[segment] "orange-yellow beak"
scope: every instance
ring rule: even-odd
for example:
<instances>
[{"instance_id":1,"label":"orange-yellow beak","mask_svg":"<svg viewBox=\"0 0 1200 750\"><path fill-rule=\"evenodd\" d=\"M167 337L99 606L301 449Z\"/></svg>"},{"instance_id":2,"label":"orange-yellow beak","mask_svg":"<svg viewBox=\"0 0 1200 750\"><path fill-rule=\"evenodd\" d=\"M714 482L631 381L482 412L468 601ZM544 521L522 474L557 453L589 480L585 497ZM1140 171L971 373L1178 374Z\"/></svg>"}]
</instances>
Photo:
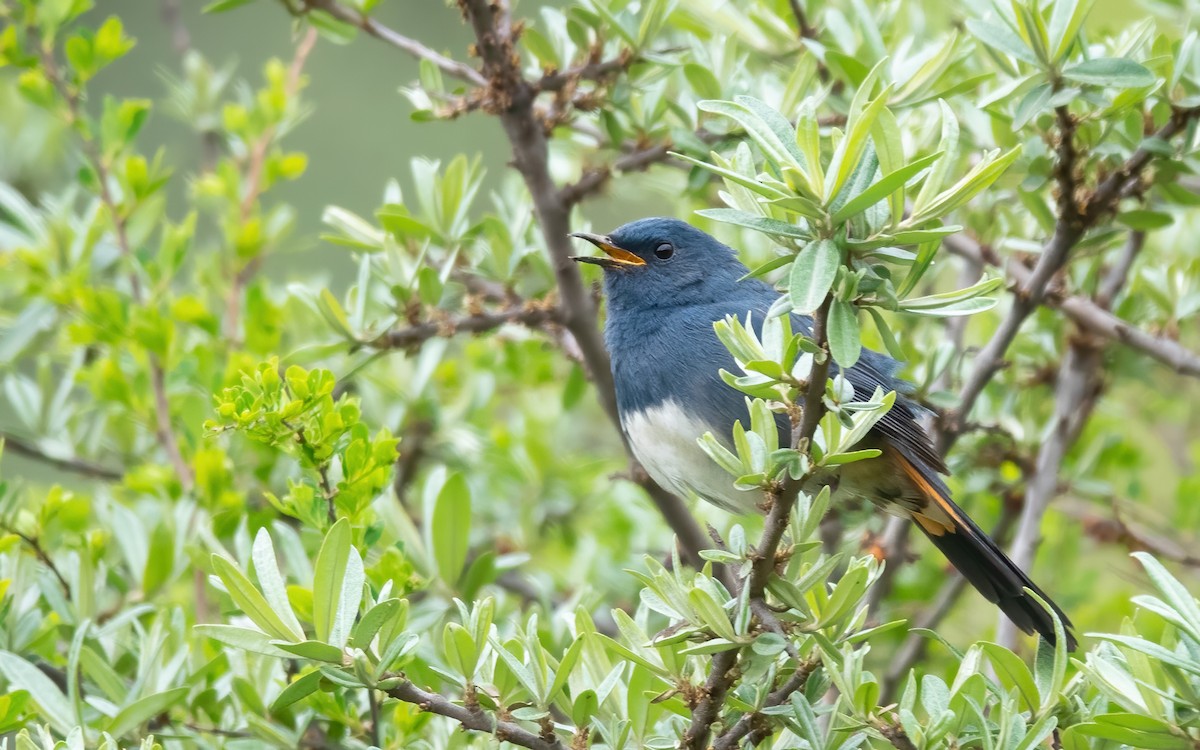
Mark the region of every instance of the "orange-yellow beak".
<instances>
[{"instance_id":1,"label":"orange-yellow beak","mask_svg":"<svg viewBox=\"0 0 1200 750\"><path fill-rule=\"evenodd\" d=\"M645 261L635 254L613 244L609 237L585 232L576 232L569 236L586 240L604 252L609 257L583 256L571 256L571 260L598 265L607 269L625 268L645 265Z\"/></svg>"}]
</instances>

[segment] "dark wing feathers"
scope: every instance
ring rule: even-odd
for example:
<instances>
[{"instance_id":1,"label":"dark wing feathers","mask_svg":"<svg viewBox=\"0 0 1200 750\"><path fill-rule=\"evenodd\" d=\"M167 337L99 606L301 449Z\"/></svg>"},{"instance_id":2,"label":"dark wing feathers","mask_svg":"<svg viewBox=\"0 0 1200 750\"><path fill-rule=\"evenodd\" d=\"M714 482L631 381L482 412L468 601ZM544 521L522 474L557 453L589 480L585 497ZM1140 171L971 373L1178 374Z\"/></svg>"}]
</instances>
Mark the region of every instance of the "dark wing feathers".
<instances>
[{"instance_id":1,"label":"dark wing feathers","mask_svg":"<svg viewBox=\"0 0 1200 750\"><path fill-rule=\"evenodd\" d=\"M874 429L911 459L926 480L949 495L939 475L949 472L928 435L916 420L925 410L907 396L912 392L911 384L894 376L901 363L883 354L864 348L858 362L844 372L846 380L854 387L856 400L868 400L878 387L884 392L896 391L897 397L894 406L877 424ZM795 330L811 333L811 320L808 316L792 315ZM835 374L840 370L835 363L830 374Z\"/></svg>"}]
</instances>

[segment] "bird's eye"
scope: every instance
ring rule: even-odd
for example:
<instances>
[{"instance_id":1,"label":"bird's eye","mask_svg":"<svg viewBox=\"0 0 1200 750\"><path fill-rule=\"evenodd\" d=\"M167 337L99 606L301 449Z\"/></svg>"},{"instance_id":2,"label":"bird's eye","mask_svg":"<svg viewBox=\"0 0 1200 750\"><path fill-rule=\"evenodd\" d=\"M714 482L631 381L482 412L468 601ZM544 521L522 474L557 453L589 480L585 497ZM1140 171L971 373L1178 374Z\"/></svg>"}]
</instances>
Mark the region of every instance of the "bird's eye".
<instances>
[{"instance_id":1,"label":"bird's eye","mask_svg":"<svg viewBox=\"0 0 1200 750\"><path fill-rule=\"evenodd\" d=\"M671 243L664 242L657 246L654 252L656 257L662 260L666 260L672 257L675 251L675 249Z\"/></svg>"}]
</instances>

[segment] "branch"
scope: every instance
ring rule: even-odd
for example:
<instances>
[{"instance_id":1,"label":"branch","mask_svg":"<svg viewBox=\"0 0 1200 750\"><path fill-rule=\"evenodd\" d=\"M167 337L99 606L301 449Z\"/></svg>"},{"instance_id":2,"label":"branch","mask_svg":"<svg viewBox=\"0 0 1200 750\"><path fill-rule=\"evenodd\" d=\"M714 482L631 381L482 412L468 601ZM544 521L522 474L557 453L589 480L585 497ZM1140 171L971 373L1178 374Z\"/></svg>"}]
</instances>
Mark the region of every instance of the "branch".
<instances>
[{"instance_id":1,"label":"branch","mask_svg":"<svg viewBox=\"0 0 1200 750\"><path fill-rule=\"evenodd\" d=\"M432 338L440 337L447 338L461 333L476 334L493 330L507 324L521 324L535 329L559 321L559 311L550 304L540 301L530 301L524 305L494 312L484 312L453 318L431 321L389 331L368 342L364 346L379 350L410 349Z\"/></svg>"},{"instance_id":2,"label":"branch","mask_svg":"<svg viewBox=\"0 0 1200 750\"><path fill-rule=\"evenodd\" d=\"M596 81L601 81L628 69L637 59L631 50L624 50L617 58L603 61L597 60L593 61L561 71L548 72L538 81L534 85L538 91L558 91L574 85L583 80Z\"/></svg>"},{"instance_id":3,"label":"branch","mask_svg":"<svg viewBox=\"0 0 1200 750\"><path fill-rule=\"evenodd\" d=\"M1115 500L1112 504L1112 516L1104 516L1095 512L1085 503L1064 498L1064 502L1058 506L1061 512L1080 523L1085 533L1100 542L1121 544L1131 551L1147 551L1164 560L1169 560L1192 569L1200 569L1200 557L1188 551L1197 548L1194 541L1178 541L1163 535L1140 529L1123 518Z\"/></svg>"},{"instance_id":4,"label":"branch","mask_svg":"<svg viewBox=\"0 0 1200 750\"><path fill-rule=\"evenodd\" d=\"M899 723L890 723L877 720L872 723L877 731L894 747L898 750L918 750L917 746L913 743Z\"/></svg>"},{"instance_id":5,"label":"branch","mask_svg":"<svg viewBox=\"0 0 1200 750\"><path fill-rule=\"evenodd\" d=\"M476 707L470 708L453 702L441 695L420 689L408 680L403 680L401 684L386 691L389 696L417 706L420 710L450 718L460 723L464 729L489 733L499 741L510 743L533 750L566 750L557 737L536 734L512 722L495 719Z\"/></svg>"},{"instance_id":6,"label":"branch","mask_svg":"<svg viewBox=\"0 0 1200 750\"><path fill-rule=\"evenodd\" d=\"M162 20L170 35L173 49L181 57L191 49L191 40L189 32L182 18L181 0L162 0L160 10Z\"/></svg>"},{"instance_id":7,"label":"branch","mask_svg":"<svg viewBox=\"0 0 1200 750\"><path fill-rule=\"evenodd\" d=\"M67 598L71 599L72 591L71 586L61 571L56 565L42 546L38 538L27 535L5 523L0 526L5 532L13 534L28 546L39 560L46 566L59 582Z\"/></svg>"},{"instance_id":8,"label":"branch","mask_svg":"<svg viewBox=\"0 0 1200 750\"><path fill-rule=\"evenodd\" d=\"M1111 309L1113 302L1125 285L1134 263L1144 246L1146 238L1145 232L1140 230L1130 231L1125 245L1117 261L1107 272L1098 287L1094 299L1097 306L1106 310Z\"/></svg>"},{"instance_id":9,"label":"branch","mask_svg":"<svg viewBox=\"0 0 1200 750\"><path fill-rule=\"evenodd\" d=\"M375 38L401 50L407 54L419 60L427 60L432 63L445 74L475 86L485 87L488 82L481 73L469 65L451 59L375 20L333 0L303 0L302 14L317 10L325 12L336 19L353 25Z\"/></svg>"},{"instance_id":10,"label":"branch","mask_svg":"<svg viewBox=\"0 0 1200 750\"><path fill-rule=\"evenodd\" d=\"M265 130L251 146L244 178L245 186L239 209L239 222L245 226L262 192L262 176L269 148L275 140L276 128L273 124ZM242 344L240 325L241 304L245 286L261 266L262 258L259 254L233 273L226 303L226 313L223 328L225 338L234 349ZM289 66L284 89L288 102L294 97L300 88L303 67L317 40L316 28L310 26L297 45L293 58Z\"/></svg>"},{"instance_id":11,"label":"branch","mask_svg":"<svg viewBox=\"0 0 1200 750\"><path fill-rule=\"evenodd\" d=\"M1059 186L1059 215L1052 238L1044 247L1037 264L1016 293L1008 315L987 344L977 355L974 366L961 391L957 408L942 421L938 447L944 455L957 439L977 398L1000 367L1005 353L1025 320L1044 299L1050 281L1066 263L1070 251L1086 232L1103 217L1114 211L1127 183L1138 178L1154 156L1144 148L1139 148L1085 200L1077 201L1073 142L1074 124L1068 115L1065 120L1059 116L1060 140L1055 176ZM1189 121L1200 114L1200 108L1178 109L1173 110L1169 120L1154 135L1155 139L1168 140L1184 129Z\"/></svg>"},{"instance_id":12,"label":"branch","mask_svg":"<svg viewBox=\"0 0 1200 750\"><path fill-rule=\"evenodd\" d=\"M165 381L165 371L156 353L147 352L155 405L156 436L166 452L175 473L185 491L190 491L195 483L192 471L182 454L171 423ZM102 158L95 143L84 131L79 134L85 159L95 173L99 187L99 197L110 216L117 245L123 258L133 264L134 255L127 231L127 220L109 187L110 175L106 160ZM50 46L43 42L41 53L44 73L55 89L67 104L72 122L82 122L84 115L78 92L73 91L61 75ZM146 304L136 266L131 265L129 272L129 284L133 301L140 306Z\"/></svg>"},{"instance_id":13,"label":"branch","mask_svg":"<svg viewBox=\"0 0 1200 750\"><path fill-rule=\"evenodd\" d=\"M750 573L746 584L750 601L763 600L767 584L776 567L778 549L788 525L797 496L810 476L806 475L799 478L791 477L766 493L769 507L762 536L754 554ZM812 338L825 353L824 359L814 363L804 395L803 411L793 430L792 448L806 452L825 411L823 397L826 390L831 358L828 352L827 335L827 322L831 299L828 295L814 316ZM680 746L686 750L704 750L712 725L716 720L725 695L736 679L735 667L737 650L721 651L713 657L711 670L702 691L702 697L693 711L691 723L681 739Z\"/></svg>"},{"instance_id":14,"label":"branch","mask_svg":"<svg viewBox=\"0 0 1200 750\"><path fill-rule=\"evenodd\" d=\"M1036 548L1040 541L1042 521L1049 504L1058 494L1058 479L1065 456L1078 437L1092 412L1101 389L1101 374L1103 366L1103 348L1077 339L1070 343L1060 369L1056 385L1054 417L1039 449L1034 474L1027 487L1018 528L1009 552L1010 559L1021 570L1030 570ZM1008 617L999 615L996 641L1010 649L1015 647L1017 630Z\"/></svg>"},{"instance_id":15,"label":"branch","mask_svg":"<svg viewBox=\"0 0 1200 750\"><path fill-rule=\"evenodd\" d=\"M814 41L818 41L819 30L809 23L806 12L802 4L802 0L789 0L790 8L797 23L797 30L800 38ZM817 73L823 83L827 83L831 77L828 67L821 59L817 58Z\"/></svg>"},{"instance_id":16,"label":"branch","mask_svg":"<svg viewBox=\"0 0 1200 750\"><path fill-rule=\"evenodd\" d=\"M106 467L87 460L74 457L60 457L47 454L32 443L6 432L0 432L0 443L7 450L27 458L47 464L53 467L92 478L113 481L120 481L124 475L123 471Z\"/></svg>"},{"instance_id":17,"label":"branch","mask_svg":"<svg viewBox=\"0 0 1200 750\"><path fill-rule=\"evenodd\" d=\"M669 157L672 146L670 142L644 148L625 155L615 160L611 165L607 165L585 171L578 181L564 186L560 191L560 199L568 206L573 206L604 186L615 172L633 172L647 170L650 166L664 161Z\"/></svg>"},{"instance_id":18,"label":"branch","mask_svg":"<svg viewBox=\"0 0 1200 750\"><path fill-rule=\"evenodd\" d=\"M1178 373L1200 378L1200 354L1193 352L1172 339L1146 332L1106 310L1097 303L1085 297L1047 294L1044 303L1058 307L1078 326L1089 333L1116 341L1137 350L1169 366ZM961 257L981 260L1000 267L1002 263L989 248L964 235L959 234L945 238L944 244L948 251ZM1015 283L1023 286L1033 274L1027 266L1013 262L1006 267L1007 276Z\"/></svg>"},{"instance_id":19,"label":"branch","mask_svg":"<svg viewBox=\"0 0 1200 750\"><path fill-rule=\"evenodd\" d=\"M461 6L476 38L476 46L482 61L490 97L512 148L514 166L521 175L530 194L543 238L550 255L560 298L561 322L574 339L606 413L616 427L620 425L610 364L598 327L596 306L575 263L569 258L574 252L569 239L571 205L564 200L561 189L555 184L549 172L547 134L535 107L537 91L523 75L514 49L515 37L506 0L461 0ZM657 487L648 479L642 484L680 541L686 545L705 538L702 531L679 498ZM692 564L701 564L699 553L707 544L688 548L687 557Z\"/></svg>"},{"instance_id":20,"label":"branch","mask_svg":"<svg viewBox=\"0 0 1200 750\"><path fill-rule=\"evenodd\" d=\"M812 673L821 662L819 658L812 658L800 663L796 670L786 682L768 695L761 708L767 708L782 705L790 700L792 694L804 688ZM742 739L757 729L755 725L761 720L763 715L756 710L745 714L730 728L718 736L712 745L713 750L738 750Z\"/></svg>"}]
</instances>

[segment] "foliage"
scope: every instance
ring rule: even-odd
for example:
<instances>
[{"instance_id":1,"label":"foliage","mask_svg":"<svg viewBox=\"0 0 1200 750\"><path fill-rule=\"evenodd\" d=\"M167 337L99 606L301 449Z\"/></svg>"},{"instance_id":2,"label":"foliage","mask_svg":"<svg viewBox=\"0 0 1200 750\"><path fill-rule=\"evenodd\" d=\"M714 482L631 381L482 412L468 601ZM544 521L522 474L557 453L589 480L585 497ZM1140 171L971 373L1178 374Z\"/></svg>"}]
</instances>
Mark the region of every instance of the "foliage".
<instances>
[{"instance_id":1,"label":"foliage","mask_svg":"<svg viewBox=\"0 0 1200 750\"><path fill-rule=\"evenodd\" d=\"M1081 0L964 6L949 24L931 3L587 1L510 20L507 2L460 1L479 65L458 62L382 24L374 2L281 4L296 17L296 56L264 62L257 87L188 50L162 103L101 93L109 67L140 53L118 18L93 14L85 0L0 5L1 96L64 123L73 170L40 195L9 174L0 185L0 358L5 482L0 484L0 729L5 747L325 747L738 748L1195 748L1200 741L1200 600L1187 590L1198 562L1174 532L1194 528L1198 426L1183 404L1200 376L1195 191L1200 52L1182 11L1165 5L1109 34L1106 5ZM732 518L663 493L633 465L624 477L594 299L568 255L586 203L607 187L634 210L655 192L731 244L785 293L767 321L718 320L715 330L738 364L724 380L747 395L750 423L700 442L740 489L762 494L765 517ZM984 519L994 506L1024 565L1044 533L1039 577L1092 638L1076 655L1040 642L1028 663L1011 631L979 642L992 611L953 606L962 587L931 555L909 565L902 533L855 507L838 507L809 481L878 455L861 441L897 395L858 393L828 368L855 363L867 345L904 361L953 470L955 494ZM510 140L513 169L490 184L480 158L412 159L410 190L389 182L371 218L331 204L322 218L354 281L344 293L310 274L285 285L269 264L294 258L296 215L275 188L304 177L309 158L283 145L307 113L305 64L317 40L386 44L421 59L419 80L403 90L420 121L495 116ZM158 108L194 129L204 156L196 166L149 146L143 127ZM1095 572L1101 565L1139 575L1135 597ZM772 412L792 417L796 448L779 445ZM218 0L208 9L230 24L247 0ZM790 311L814 314L812 330L790 331ZM1136 568L1112 556L1113 541L1135 551ZM1149 507L1170 531L1146 530Z\"/></svg>"}]
</instances>

